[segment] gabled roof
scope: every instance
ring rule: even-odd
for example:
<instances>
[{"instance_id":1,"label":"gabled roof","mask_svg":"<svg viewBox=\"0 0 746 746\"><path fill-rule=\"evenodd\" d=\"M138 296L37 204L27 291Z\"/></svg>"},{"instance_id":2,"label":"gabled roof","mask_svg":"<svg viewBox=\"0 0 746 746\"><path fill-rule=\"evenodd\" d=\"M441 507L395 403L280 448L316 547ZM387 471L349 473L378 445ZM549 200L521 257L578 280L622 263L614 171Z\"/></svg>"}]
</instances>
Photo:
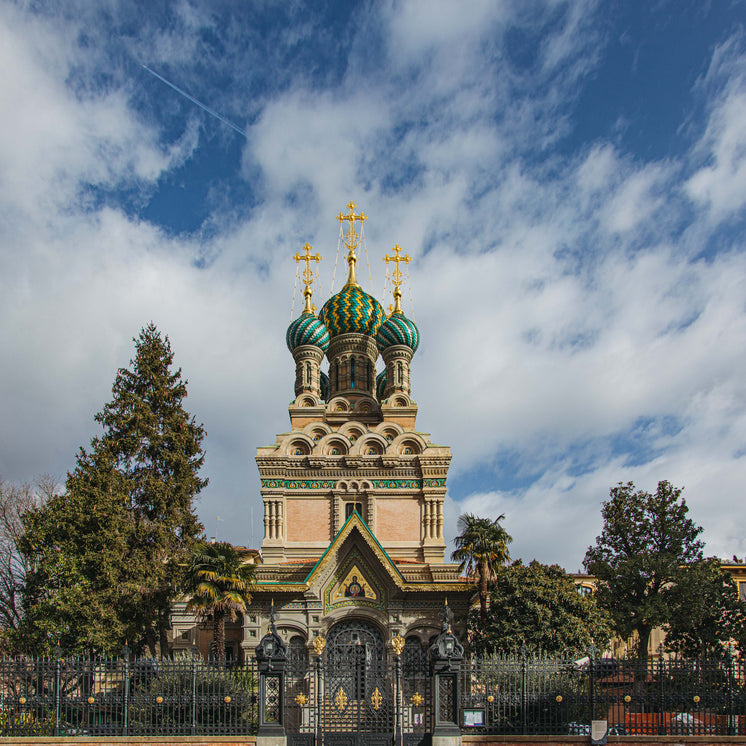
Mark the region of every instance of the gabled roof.
<instances>
[{"instance_id":1,"label":"gabled roof","mask_svg":"<svg viewBox=\"0 0 746 746\"><path fill-rule=\"evenodd\" d=\"M403 589L406 584L406 581L394 563L380 544L370 529L357 512L353 511L304 581L310 586L318 575L322 573L327 566L336 556L336 551L353 533L357 531L364 543L368 546L379 561L383 570L388 574L396 585Z\"/></svg>"}]
</instances>

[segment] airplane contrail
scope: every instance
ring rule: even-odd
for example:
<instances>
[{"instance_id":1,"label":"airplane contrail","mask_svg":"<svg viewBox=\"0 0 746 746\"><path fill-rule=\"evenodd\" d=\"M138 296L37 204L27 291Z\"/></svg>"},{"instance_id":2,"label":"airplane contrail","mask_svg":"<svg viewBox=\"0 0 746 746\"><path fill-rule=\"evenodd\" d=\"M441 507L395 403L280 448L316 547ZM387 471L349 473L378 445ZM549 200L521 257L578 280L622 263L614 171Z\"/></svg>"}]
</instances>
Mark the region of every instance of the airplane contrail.
<instances>
[{"instance_id":1,"label":"airplane contrail","mask_svg":"<svg viewBox=\"0 0 746 746\"><path fill-rule=\"evenodd\" d=\"M238 126L187 93L145 65L141 63L141 66L154 76L190 101L198 106L208 113L230 127L237 132L247 138L246 132Z\"/></svg>"}]
</instances>

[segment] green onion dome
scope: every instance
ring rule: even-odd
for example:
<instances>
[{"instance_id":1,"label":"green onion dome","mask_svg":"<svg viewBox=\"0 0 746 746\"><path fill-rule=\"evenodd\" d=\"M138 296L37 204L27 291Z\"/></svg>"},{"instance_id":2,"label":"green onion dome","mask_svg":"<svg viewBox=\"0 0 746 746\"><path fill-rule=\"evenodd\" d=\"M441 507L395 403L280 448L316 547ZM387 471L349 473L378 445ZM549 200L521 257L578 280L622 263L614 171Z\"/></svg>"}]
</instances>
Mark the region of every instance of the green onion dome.
<instances>
[{"instance_id":1,"label":"green onion dome","mask_svg":"<svg viewBox=\"0 0 746 746\"><path fill-rule=\"evenodd\" d=\"M298 347L305 345L312 345L318 347L323 351L326 351L330 342L330 337L329 332L325 324L321 321L311 312L304 312L296 319L291 323L287 330L286 337L286 343L292 353Z\"/></svg>"},{"instance_id":2,"label":"green onion dome","mask_svg":"<svg viewBox=\"0 0 746 746\"><path fill-rule=\"evenodd\" d=\"M330 383L328 375L322 371L320 373L320 383L321 397L324 401L328 401L329 397L330 389Z\"/></svg>"},{"instance_id":3,"label":"green onion dome","mask_svg":"<svg viewBox=\"0 0 746 746\"><path fill-rule=\"evenodd\" d=\"M417 349L419 344L419 332L417 327L414 322L408 319L400 311L396 311L379 327L376 337L376 343L380 351L395 345L404 345L410 347L414 353Z\"/></svg>"},{"instance_id":4,"label":"green onion dome","mask_svg":"<svg viewBox=\"0 0 746 746\"><path fill-rule=\"evenodd\" d=\"M376 378L376 394L379 401L382 400L384 392L386 387L387 377L385 368Z\"/></svg>"},{"instance_id":5,"label":"green onion dome","mask_svg":"<svg viewBox=\"0 0 746 746\"><path fill-rule=\"evenodd\" d=\"M331 337L347 333L359 333L374 336L386 317L383 308L377 300L362 290L358 284L347 284L340 292L330 298L324 305L319 314L319 320L325 323Z\"/></svg>"}]
</instances>

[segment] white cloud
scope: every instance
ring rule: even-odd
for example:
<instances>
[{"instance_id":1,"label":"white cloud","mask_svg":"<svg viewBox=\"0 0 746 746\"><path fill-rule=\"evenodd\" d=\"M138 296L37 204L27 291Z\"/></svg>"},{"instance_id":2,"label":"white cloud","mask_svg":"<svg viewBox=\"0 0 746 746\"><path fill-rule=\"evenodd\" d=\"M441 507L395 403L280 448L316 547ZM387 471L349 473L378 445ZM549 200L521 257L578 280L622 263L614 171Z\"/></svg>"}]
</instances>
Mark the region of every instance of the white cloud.
<instances>
[{"instance_id":1,"label":"white cloud","mask_svg":"<svg viewBox=\"0 0 746 746\"><path fill-rule=\"evenodd\" d=\"M743 63L733 47L721 48L701 89L709 102L709 121L693 154L669 161L636 159L606 141L583 142L574 154L551 149L567 131L580 84L602 50L593 29L593 6L566 5L557 27L528 17L518 4L459 6L403 3L383 12L384 56L375 75L351 64L337 86L311 89L306 78L294 78L288 89L262 91L244 154L244 178L252 180L254 203L244 217L214 218L209 239L175 237L116 206L117 187L148 193L205 145L194 122L174 136L144 122L129 86L71 88L71 70L104 63L78 44L75 22L49 21L7 5L0 9L0 61L11 73L0 80L0 215L0 319L1 472L9 479L71 468L75 450L96 431L92 416L109 398L114 373L132 356L131 337L151 319L168 335L190 385L187 406L208 429L206 473L212 480L199 508L212 535L219 514L231 541L248 542L251 504L260 523L253 449L288 427L284 407L292 395L293 362L284 345L294 267L290 257L307 240L324 255L323 288L327 293L338 232L334 217L351 197L370 217L366 229L375 293L382 291L382 253L398 242L416 260L409 268L422 344L413 364L413 393L420 406L419 425L454 450L453 473L467 480L469 470L510 458L522 487L505 491L484 483L470 495L449 494L449 517L464 510L507 515L516 556L562 562L575 569L599 528L599 504L614 483L631 479L650 490L661 477L686 486L686 494L714 552L744 552L744 527L737 510L743 478L746 399L741 373L746 362L745 264L742 241L731 236L732 249L695 262L717 219L734 216L743 207ZM203 50L202 31L217 29L210 8L181 2L174 26L147 27L133 47L199 75L188 61ZM512 25L541 34L537 69L524 74L507 60L501 34ZM682 190L708 209L710 220L682 209ZM112 207L101 207L88 195L90 185L109 189ZM314 37L306 26L287 31L293 45ZM211 258L205 270L193 264L200 255ZM636 452L634 439L645 440L645 453Z\"/></svg>"},{"instance_id":2,"label":"white cloud","mask_svg":"<svg viewBox=\"0 0 746 746\"><path fill-rule=\"evenodd\" d=\"M713 221L726 219L741 211L746 203L746 55L742 51L741 36L735 36L716 49L711 66L700 85L707 90L717 88L717 94L710 108L709 121L695 152L704 163L685 184L686 190L695 201L707 207Z\"/></svg>"}]
</instances>

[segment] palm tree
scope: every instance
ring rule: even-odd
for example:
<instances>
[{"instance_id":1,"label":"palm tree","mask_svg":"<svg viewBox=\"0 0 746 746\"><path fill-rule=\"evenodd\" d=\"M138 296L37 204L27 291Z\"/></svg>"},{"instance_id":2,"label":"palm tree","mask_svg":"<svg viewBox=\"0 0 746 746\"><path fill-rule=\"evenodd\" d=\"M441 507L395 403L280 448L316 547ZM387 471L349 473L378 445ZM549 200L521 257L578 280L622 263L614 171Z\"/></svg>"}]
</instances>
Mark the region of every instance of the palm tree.
<instances>
[{"instance_id":1,"label":"palm tree","mask_svg":"<svg viewBox=\"0 0 746 746\"><path fill-rule=\"evenodd\" d=\"M454 538L456 549L452 554L452 559L460 562L460 572L465 572L469 578L476 578L479 584L480 620L482 628L486 626L487 614L488 582L494 579L498 568L510 560L507 545L512 542L512 538L500 524L505 517L504 513L494 520L482 518L466 512L459 517L457 525L459 535Z\"/></svg>"},{"instance_id":2,"label":"palm tree","mask_svg":"<svg viewBox=\"0 0 746 746\"><path fill-rule=\"evenodd\" d=\"M195 548L186 578L186 588L190 596L186 610L193 611L201 621L212 620L214 629L213 643L219 660L225 659L225 626L226 618L234 621L238 613L244 612L251 603L255 569L253 564L244 564L237 550L228 542L217 542L208 544L200 544Z\"/></svg>"}]
</instances>

